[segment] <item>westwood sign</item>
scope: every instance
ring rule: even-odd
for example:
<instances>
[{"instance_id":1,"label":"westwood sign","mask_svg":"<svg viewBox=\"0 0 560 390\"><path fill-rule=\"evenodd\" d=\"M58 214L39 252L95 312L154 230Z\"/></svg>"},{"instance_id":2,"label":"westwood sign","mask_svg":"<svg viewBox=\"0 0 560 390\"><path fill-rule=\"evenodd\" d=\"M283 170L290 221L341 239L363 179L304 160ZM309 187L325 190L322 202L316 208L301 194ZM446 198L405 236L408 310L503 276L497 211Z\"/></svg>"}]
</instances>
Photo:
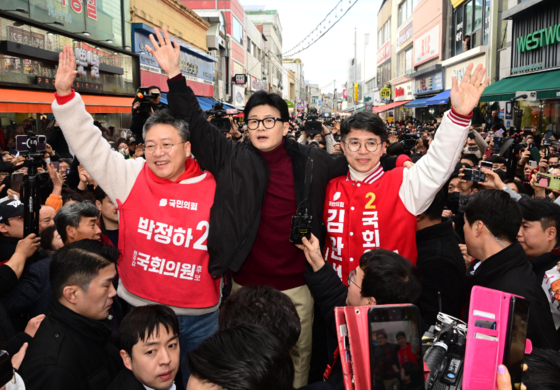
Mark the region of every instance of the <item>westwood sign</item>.
<instances>
[{"instance_id":1,"label":"westwood sign","mask_svg":"<svg viewBox=\"0 0 560 390\"><path fill-rule=\"evenodd\" d=\"M557 43L560 43L560 24L552 26L539 30L533 32L523 36L517 38L517 48L519 53L532 50Z\"/></svg>"}]
</instances>

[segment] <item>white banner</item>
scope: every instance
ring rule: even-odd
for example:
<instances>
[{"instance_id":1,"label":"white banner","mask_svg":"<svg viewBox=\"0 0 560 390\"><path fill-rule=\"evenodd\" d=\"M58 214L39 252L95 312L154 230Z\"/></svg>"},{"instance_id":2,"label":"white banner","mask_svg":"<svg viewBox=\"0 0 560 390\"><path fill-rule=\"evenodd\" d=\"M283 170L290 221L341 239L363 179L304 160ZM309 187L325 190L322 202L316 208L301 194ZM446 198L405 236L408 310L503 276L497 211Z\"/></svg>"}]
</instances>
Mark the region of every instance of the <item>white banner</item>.
<instances>
[{"instance_id":1,"label":"white banner","mask_svg":"<svg viewBox=\"0 0 560 390\"><path fill-rule=\"evenodd\" d=\"M414 65L416 66L422 63L434 58L439 57L440 53L440 26L439 24L433 28L419 38L415 40L414 45Z\"/></svg>"}]
</instances>

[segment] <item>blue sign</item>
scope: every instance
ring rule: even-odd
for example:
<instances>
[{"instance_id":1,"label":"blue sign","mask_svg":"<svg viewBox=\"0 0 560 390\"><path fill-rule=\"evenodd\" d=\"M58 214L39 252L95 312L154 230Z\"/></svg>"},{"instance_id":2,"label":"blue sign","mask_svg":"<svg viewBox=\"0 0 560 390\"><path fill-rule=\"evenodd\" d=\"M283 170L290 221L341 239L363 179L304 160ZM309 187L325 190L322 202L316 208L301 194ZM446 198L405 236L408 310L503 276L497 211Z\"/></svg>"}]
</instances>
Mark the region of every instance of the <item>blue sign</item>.
<instances>
[{"instance_id":1,"label":"blue sign","mask_svg":"<svg viewBox=\"0 0 560 390\"><path fill-rule=\"evenodd\" d=\"M213 83L213 63L219 60L206 53L183 42L172 39L180 45L180 71L188 78L189 76L201 79L200 82L205 82L209 84ZM154 56L145 49L146 45L153 47L149 35L154 33L153 28L141 23L132 23L133 38L132 42L133 46L133 51L139 55L140 59L141 68L144 69L142 65L147 66L150 71L162 72L161 69Z\"/></svg>"},{"instance_id":2,"label":"blue sign","mask_svg":"<svg viewBox=\"0 0 560 390\"><path fill-rule=\"evenodd\" d=\"M415 95L426 93L442 91L443 89L443 75L441 71L432 75L419 78L415 79Z\"/></svg>"}]
</instances>

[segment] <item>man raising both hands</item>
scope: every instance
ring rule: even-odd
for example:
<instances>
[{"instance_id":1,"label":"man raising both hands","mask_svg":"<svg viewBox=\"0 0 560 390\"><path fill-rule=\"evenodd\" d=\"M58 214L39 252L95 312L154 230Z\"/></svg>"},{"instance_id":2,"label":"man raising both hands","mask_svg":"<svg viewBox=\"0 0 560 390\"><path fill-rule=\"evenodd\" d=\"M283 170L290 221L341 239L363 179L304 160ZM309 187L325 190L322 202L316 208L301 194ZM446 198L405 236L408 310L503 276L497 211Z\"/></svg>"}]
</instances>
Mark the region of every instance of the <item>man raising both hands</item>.
<instances>
[{"instance_id":1,"label":"man raising both hands","mask_svg":"<svg viewBox=\"0 0 560 390\"><path fill-rule=\"evenodd\" d=\"M74 54L68 45L60 55L56 79L56 101L51 105L68 143L87 171L119 209L119 248L123 254L118 264L119 277L118 295L134 307L157 303L169 305L178 316L181 348L182 375L187 379L186 352L196 347L206 338L218 330L217 311L220 301L220 277L212 278L208 272L209 257L206 241L209 229L210 209L214 203L215 181L210 171L203 173L197 161L191 157L189 124L173 116L166 110L160 110L151 115L144 126L145 157L125 160L120 153L114 151L93 124L93 119L87 112L80 95L70 88L76 76Z\"/></svg>"}]
</instances>

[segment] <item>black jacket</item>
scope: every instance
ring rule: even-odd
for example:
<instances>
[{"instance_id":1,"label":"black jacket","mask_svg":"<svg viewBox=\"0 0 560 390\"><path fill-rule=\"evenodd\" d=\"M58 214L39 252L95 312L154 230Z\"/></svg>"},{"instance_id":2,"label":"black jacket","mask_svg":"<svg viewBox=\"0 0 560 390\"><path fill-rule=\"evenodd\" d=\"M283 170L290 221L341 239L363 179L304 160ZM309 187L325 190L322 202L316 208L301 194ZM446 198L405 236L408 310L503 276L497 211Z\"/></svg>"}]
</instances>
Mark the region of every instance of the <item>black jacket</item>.
<instances>
[{"instance_id":1,"label":"black jacket","mask_svg":"<svg viewBox=\"0 0 560 390\"><path fill-rule=\"evenodd\" d=\"M441 223L418 231L416 235L416 240L418 256L416 266L421 274L422 282L422 292L418 304L424 324L428 326L434 325L439 311L439 302L438 291L441 295L442 312L460 319L465 301L466 266L459 247L460 240L453 228L452 219L444 218Z\"/></svg>"},{"instance_id":2,"label":"black jacket","mask_svg":"<svg viewBox=\"0 0 560 390\"><path fill-rule=\"evenodd\" d=\"M191 148L193 154L203 168L215 175L216 187L214 203L211 209L208 249L210 257L209 270L213 278L222 275L228 268L235 272L239 271L254 243L259 227L262 206L266 192L269 176L268 167L256 149L250 144L234 142L226 139L222 133L208 122L191 88L186 85L185 77L168 81L169 89L168 98L169 106L173 114L186 120L189 124ZM286 139L285 148L292 161L297 204L299 205L307 198L307 205L312 217L312 232L324 245L325 228L322 222L324 202L327 184L332 179L348 173L348 166L345 155L333 156L318 148L302 145L291 139ZM395 167L396 158L385 157L381 159L385 171Z\"/></svg>"},{"instance_id":3,"label":"black jacket","mask_svg":"<svg viewBox=\"0 0 560 390\"><path fill-rule=\"evenodd\" d=\"M9 237L0 234L0 262L6 262L12 257L15 252L17 245L20 240L19 238Z\"/></svg>"},{"instance_id":4,"label":"black jacket","mask_svg":"<svg viewBox=\"0 0 560 390\"><path fill-rule=\"evenodd\" d=\"M557 266L557 264L560 260L560 248L556 248L552 250L552 251L536 257L529 260L532 266L534 272L537 278L541 282L544 277L545 272L548 271Z\"/></svg>"},{"instance_id":5,"label":"black jacket","mask_svg":"<svg viewBox=\"0 0 560 390\"><path fill-rule=\"evenodd\" d=\"M111 333L106 321L97 321L89 319L67 308L57 301L53 301L49 314L43 321L29 347L19 371L25 383L28 390L48 390L52 389L65 390L95 390L106 389L124 366L117 350L109 341Z\"/></svg>"},{"instance_id":6,"label":"black jacket","mask_svg":"<svg viewBox=\"0 0 560 390\"><path fill-rule=\"evenodd\" d=\"M56 126L51 129L47 142L53 149L58 157L63 158L73 158L72 154L70 153L68 144L60 127Z\"/></svg>"},{"instance_id":7,"label":"black jacket","mask_svg":"<svg viewBox=\"0 0 560 390\"><path fill-rule=\"evenodd\" d=\"M107 389L108 390L146 390L142 383L139 382L134 375L130 369L124 368L111 383Z\"/></svg>"},{"instance_id":8,"label":"black jacket","mask_svg":"<svg viewBox=\"0 0 560 390\"><path fill-rule=\"evenodd\" d=\"M144 142L143 137L143 127L145 123L151 114L151 113L146 110L132 109L132 117L131 122L130 129L132 133L135 137L137 145ZM160 102L158 105L150 104L150 108L151 108L155 111L168 108L166 104ZM140 99L134 98L133 105Z\"/></svg>"},{"instance_id":9,"label":"black jacket","mask_svg":"<svg viewBox=\"0 0 560 390\"><path fill-rule=\"evenodd\" d=\"M537 279L520 243L516 242L482 262L473 273L474 267L480 261L473 261L467 271L467 284L469 291L476 285L518 295L530 302L530 308L527 332L527 336L532 342L534 347L541 348L560 349L560 344L553 321L548 301L544 291L541 287L541 280ZM464 312L468 314L468 310Z\"/></svg>"}]
</instances>

